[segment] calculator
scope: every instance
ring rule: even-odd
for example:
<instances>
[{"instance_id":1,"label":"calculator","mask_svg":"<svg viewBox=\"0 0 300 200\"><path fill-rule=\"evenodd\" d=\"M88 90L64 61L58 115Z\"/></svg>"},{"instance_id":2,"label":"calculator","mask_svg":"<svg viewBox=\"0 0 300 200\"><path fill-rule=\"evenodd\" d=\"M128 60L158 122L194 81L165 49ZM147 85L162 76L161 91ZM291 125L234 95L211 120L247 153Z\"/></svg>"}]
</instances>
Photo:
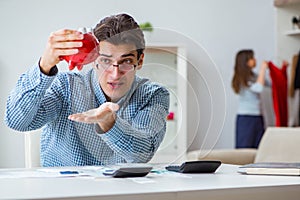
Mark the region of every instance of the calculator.
<instances>
[{"instance_id":1,"label":"calculator","mask_svg":"<svg viewBox=\"0 0 300 200\"><path fill-rule=\"evenodd\" d=\"M168 171L171 171L183 173L213 173L218 169L221 164L221 161L213 160L203 160L199 161L191 161L185 162L180 165L169 165L165 167Z\"/></svg>"},{"instance_id":2,"label":"calculator","mask_svg":"<svg viewBox=\"0 0 300 200\"><path fill-rule=\"evenodd\" d=\"M116 169L108 169L103 172L103 174L107 176L111 176L117 178L135 177L142 177L147 175L152 169L152 167L148 166L124 166Z\"/></svg>"}]
</instances>

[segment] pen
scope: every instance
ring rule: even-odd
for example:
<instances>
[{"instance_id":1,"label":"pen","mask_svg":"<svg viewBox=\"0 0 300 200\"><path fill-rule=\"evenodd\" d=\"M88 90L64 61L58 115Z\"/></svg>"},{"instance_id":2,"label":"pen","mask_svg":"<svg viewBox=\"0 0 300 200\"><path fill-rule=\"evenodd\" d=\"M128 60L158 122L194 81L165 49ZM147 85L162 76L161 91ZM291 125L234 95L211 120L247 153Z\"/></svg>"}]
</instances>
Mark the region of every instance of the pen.
<instances>
[{"instance_id":1,"label":"pen","mask_svg":"<svg viewBox=\"0 0 300 200\"><path fill-rule=\"evenodd\" d=\"M66 175L73 174L79 174L79 172L77 171L60 171L60 174L64 174L62 175L68 174Z\"/></svg>"}]
</instances>

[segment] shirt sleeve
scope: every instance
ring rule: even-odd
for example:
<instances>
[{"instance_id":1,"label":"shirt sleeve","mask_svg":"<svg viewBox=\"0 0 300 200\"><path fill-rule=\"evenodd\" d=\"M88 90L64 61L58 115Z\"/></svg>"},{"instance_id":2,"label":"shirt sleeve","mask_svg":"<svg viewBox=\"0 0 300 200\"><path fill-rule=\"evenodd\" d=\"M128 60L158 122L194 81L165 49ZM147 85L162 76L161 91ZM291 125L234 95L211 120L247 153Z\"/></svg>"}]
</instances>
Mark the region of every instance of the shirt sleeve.
<instances>
[{"instance_id":1,"label":"shirt sleeve","mask_svg":"<svg viewBox=\"0 0 300 200\"><path fill-rule=\"evenodd\" d=\"M166 128L166 117L168 112L169 106L169 94L167 90L163 88L161 88L148 98L150 99L144 107L138 111L131 124L126 120L118 116L114 125L107 133L99 135L109 146L115 152L123 157L127 162L132 163L148 162L153 156L162 141L165 134Z\"/></svg>"},{"instance_id":2,"label":"shirt sleeve","mask_svg":"<svg viewBox=\"0 0 300 200\"><path fill-rule=\"evenodd\" d=\"M60 108L61 102L58 102L56 96L50 93L52 92L46 93L48 88L49 89L54 80L56 76L48 76L42 73L39 68L39 64L37 64L27 71L27 73L22 74L17 83L15 88L11 92L7 100L5 116L5 121L8 126L13 129L20 131L29 131L38 129L45 125L48 121L54 118L57 114L57 112ZM57 100L52 100L55 98Z\"/></svg>"},{"instance_id":3,"label":"shirt sleeve","mask_svg":"<svg viewBox=\"0 0 300 200\"><path fill-rule=\"evenodd\" d=\"M266 78L265 81L265 86L270 87L272 86L272 81L268 78Z\"/></svg>"},{"instance_id":4,"label":"shirt sleeve","mask_svg":"<svg viewBox=\"0 0 300 200\"><path fill-rule=\"evenodd\" d=\"M261 93L263 90L263 85L257 82L253 83L250 87L250 91L254 92L255 93Z\"/></svg>"}]
</instances>

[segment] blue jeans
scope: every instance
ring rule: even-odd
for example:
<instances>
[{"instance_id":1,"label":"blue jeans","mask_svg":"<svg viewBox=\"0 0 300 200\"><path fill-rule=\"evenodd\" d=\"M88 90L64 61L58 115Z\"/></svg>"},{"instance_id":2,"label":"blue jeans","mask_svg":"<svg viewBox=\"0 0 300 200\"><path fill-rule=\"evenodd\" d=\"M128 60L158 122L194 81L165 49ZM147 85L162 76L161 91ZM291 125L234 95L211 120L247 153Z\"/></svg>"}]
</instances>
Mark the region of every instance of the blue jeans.
<instances>
[{"instance_id":1,"label":"blue jeans","mask_svg":"<svg viewBox=\"0 0 300 200\"><path fill-rule=\"evenodd\" d=\"M237 115L236 126L236 148L257 148L262 137L265 129L264 128L264 123L263 116L240 115Z\"/></svg>"}]
</instances>

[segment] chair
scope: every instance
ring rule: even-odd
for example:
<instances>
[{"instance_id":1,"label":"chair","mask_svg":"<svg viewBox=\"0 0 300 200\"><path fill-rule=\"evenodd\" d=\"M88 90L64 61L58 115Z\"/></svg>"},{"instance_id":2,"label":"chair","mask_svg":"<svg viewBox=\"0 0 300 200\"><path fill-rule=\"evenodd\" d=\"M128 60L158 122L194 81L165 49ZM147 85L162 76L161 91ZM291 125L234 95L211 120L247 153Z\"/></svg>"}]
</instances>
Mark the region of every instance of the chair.
<instances>
[{"instance_id":1,"label":"chair","mask_svg":"<svg viewBox=\"0 0 300 200\"><path fill-rule=\"evenodd\" d=\"M246 164L253 163L254 161L257 150L255 149L246 148L244 149L223 149L203 150L198 150L192 151L187 153L187 158L189 161L198 160L218 160L225 164L245 165Z\"/></svg>"},{"instance_id":2,"label":"chair","mask_svg":"<svg viewBox=\"0 0 300 200\"><path fill-rule=\"evenodd\" d=\"M28 168L40 167L40 136L41 130L35 130L37 131L32 131L25 133L25 167Z\"/></svg>"},{"instance_id":3,"label":"chair","mask_svg":"<svg viewBox=\"0 0 300 200\"><path fill-rule=\"evenodd\" d=\"M300 145L300 128L282 127L271 127L273 128L268 128L263 137L258 148L254 161L255 163L260 162L300 162L300 154L299 152L300 148L299 143Z\"/></svg>"},{"instance_id":4,"label":"chair","mask_svg":"<svg viewBox=\"0 0 300 200\"><path fill-rule=\"evenodd\" d=\"M204 150L199 150L188 152L188 160L219 160L223 163L230 164L244 165L245 164L261 162L300 162L299 146L300 142L300 128L284 127L268 127L266 130L258 147L258 149L226 149Z\"/></svg>"}]
</instances>

